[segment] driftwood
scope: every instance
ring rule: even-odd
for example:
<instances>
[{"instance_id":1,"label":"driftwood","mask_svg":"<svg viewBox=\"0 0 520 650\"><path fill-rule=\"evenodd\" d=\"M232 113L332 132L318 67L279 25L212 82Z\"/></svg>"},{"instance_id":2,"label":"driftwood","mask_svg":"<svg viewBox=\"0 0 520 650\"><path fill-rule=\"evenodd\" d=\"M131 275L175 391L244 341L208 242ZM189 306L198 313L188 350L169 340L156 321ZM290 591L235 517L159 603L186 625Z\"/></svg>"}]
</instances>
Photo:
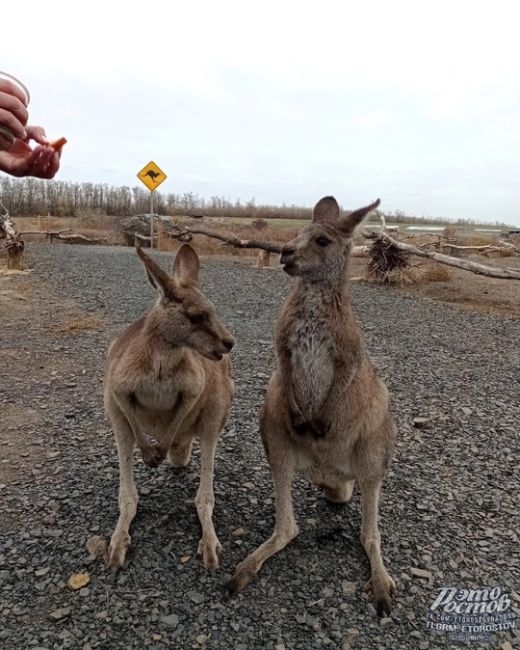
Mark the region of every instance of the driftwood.
<instances>
[{"instance_id":1,"label":"driftwood","mask_svg":"<svg viewBox=\"0 0 520 650\"><path fill-rule=\"evenodd\" d=\"M508 251L513 254L520 254L520 249L510 243L498 241L496 245L491 244L478 246L463 246L445 242L440 243L439 249L447 249L465 252L468 253L472 252L486 254L496 252L504 253Z\"/></svg>"},{"instance_id":2,"label":"driftwood","mask_svg":"<svg viewBox=\"0 0 520 650\"><path fill-rule=\"evenodd\" d=\"M219 240L225 244L236 248L249 249L260 249L272 253L281 253L283 245L273 242L249 239L242 239L230 234L223 234L205 227L197 226L184 226L172 225L164 234L168 236L186 242L191 240L193 236L198 234Z\"/></svg>"},{"instance_id":3,"label":"driftwood","mask_svg":"<svg viewBox=\"0 0 520 650\"><path fill-rule=\"evenodd\" d=\"M376 239L389 245L396 251L413 254L420 257L432 259L442 264L458 268L478 274L503 279L515 279L520 280L520 269L499 268L484 265L465 259L457 258L432 251L427 251L410 244L397 241L382 230ZM282 245L274 242L255 240L244 240L232 235L225 235L204 227L174 226L164 234L183 241L190 241L195 234L200 234L218 239L225 244L240 248L259 249L274 253L281 252ZM353 256L366 256L369 250L368 246L358 246L353 249Z\"/></svg>"},{"instance_id":4,"label":"driftwood","mask_svg":"<svg viewBox=\"0 0 520 650\"><path fill-rule=\"evenodd\" d=\"M380 235L381 239L390 244L398 250L415 255L420 257L432 259L443 264L468 271L476 274L503 279L511 279L520 280L520 269L491 267L466 259L457 258L433 251L427 251L411 244L398 241L385 233Z\"/></svg>"},{"instance_id":5,"label":"driftwood","mask_svg":"<svg viewBox=\"0 0 520 650\"><path fill-rule=\"evenodd\" d=\"M55 240L65 241L71 243L98 244L106 243L109 239L105 238L90 238L83 235L69 230L55 231L30 230L28 231L23 231L19 234L26 236L29 235L43 235L51 242Z\"/></svg>"},{"instance_id":6,"label":"driftwood","mask_svg":"<svg viewBox=\"0 0 520 650\"><path fill-rule=\"evenodd\" d=\"M398 266L406 264L406 254L411 254L420 257L434 260L439 263L472 272L476 274L503 279L513 279L520 280L520 269L491 267L466 259L457 258L433 251L429 251L410 244L398 241L389 235L386 230L384 215L378 211L377 213L383 224L379 234L372 235L373 240L379 244L375 247L371 246L355 246L352 250L352 257L366 257L371 255L375 249L386 256L399 261ZM191 241L194 235L201 235L219 240L222 244L244 249L255 249L265 251L269 253L280 253L284 245L276 242L252 239L242 239L234 235L221 233L206 227L197 225L177 225L169 223L163 234L169 237L185 242ZM132 238L136 244L138 240L146 242L150 242L150 237L133 232ZM374 269L374 273L378 274L379 270ZM261 263L265 264L264 259Z\"/></svg>"},{"instance_id":7,"label":"driftwood","mask_svg":"<svg viewBox=\"0 0 520 650\"><path fill-rule=\"evenodd\" d=\"M21 235L16 229L5 206L1 204L4 210L4 214L0 216L0 239L5 239L4 247L7 254L7 268L15 270L23 270L23 253L25 246L24 240Z\"/></svg>"},{"instance_id":8,"label":"driftwood","mask_svg":"<svg viewBox=\"0 0 520 650\"><path fill-rule=\"evenodd\" d=\"M198 234L219 240L225 245L229 245L236 248L249 249L257 249L272 253L280 254L284 245L275 242L252 239L242 239L230 234L221 233L205 227L197 226L183 226L173 225L163 233L167 236L184 242L188 242L192 240L193 236ZM355 257L365 257L368 252L369 246L357 246L353 248L352 255ZM139 239L149 240L149 238L139 236Z\"/></svg>"},{"instance_id":9,"label":"driftwood","mask_svg":"<svg viewBox=\"0 0 520 650\"><path fill-rule=\"evenodd\" d=\"M71 233L64 231L60 232L55 232L49 233L50 240L52 241L55 239L72 243L95 244L101 244L107 242L107 238L90 238L78 233Z\"/></svg>"}]
</instances>

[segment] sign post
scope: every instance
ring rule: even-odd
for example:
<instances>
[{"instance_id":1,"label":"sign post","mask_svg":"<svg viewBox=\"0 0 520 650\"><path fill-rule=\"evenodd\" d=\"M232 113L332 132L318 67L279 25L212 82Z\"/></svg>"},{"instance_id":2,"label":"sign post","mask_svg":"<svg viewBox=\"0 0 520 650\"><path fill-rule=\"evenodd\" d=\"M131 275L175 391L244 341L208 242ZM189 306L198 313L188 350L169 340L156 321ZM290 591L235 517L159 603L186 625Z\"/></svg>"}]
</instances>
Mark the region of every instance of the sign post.
<instances>
[{"instance_id":1,"label":"sign post","mask_svg":"<svg viewBox=\"0 0 520 650\"><path fill-rule=\"evenodd\" d=\"M150 191L150 248L153 248L154 234L154 192L157 188L167 177L165 173L158 167L155 162L151 161L137 173L137 176Z\"/></svg>"},{"instance_id":2,"label":"sign post","mask_svg":"<svg viewBox=\"0 0 520 650\"><path fill-rule=\"evenodd\" d=\"M154 194L154 190L151 190L150 193L150 248L153 249L154 245Z\"/></svg>"}]
</instances>

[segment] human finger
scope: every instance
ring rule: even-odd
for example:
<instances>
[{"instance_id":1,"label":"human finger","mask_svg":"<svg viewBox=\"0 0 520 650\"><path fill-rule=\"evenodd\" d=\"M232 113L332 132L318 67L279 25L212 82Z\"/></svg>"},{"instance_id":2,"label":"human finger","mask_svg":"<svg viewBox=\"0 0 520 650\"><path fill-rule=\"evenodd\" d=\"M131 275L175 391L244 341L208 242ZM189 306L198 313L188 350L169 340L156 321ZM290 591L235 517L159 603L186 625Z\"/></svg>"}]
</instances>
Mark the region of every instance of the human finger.
<instances>
[{"instance_id":1,"label":"human finger","mask_svg":"<svg viewBox=\"0 0 520 650\"><path fill-rule=\"evenodd\" d=\"M42 178L50 178L54 175L53 170L55 165L54 160L56 153L52 148L44 146L38 146L33 151L29 167L30 167L29 174Z\"/></svg>"},{"instance_id":2,"label":"human finger","mask_svg":"<svg viewBox=\"0 0 520 650\"><path fill-rule=\"evenodd\" d=\"M10 94L0 91L0 107L12 113L24 126L27 124L28 116L28 112L24 104L16 97Z\"/></svg>"},{"instance_id":3,"label":"human finger","mask_svg":"<svg viewBox=\"0 0 520 650\"><path fill-rule=\"evenodd\" d=\"M0 106L0 125L4 126L12 133L15 138L25 139L27 136L26 131L22 122L10 111L5 109Z\"/></svg>"},{"instance_id":4,"label":"human finger","mask_svg":"<svg viewBox=\"0 0 520 650\"><path fill-rule=\"evenodd\" d=\"M58 152L54 152L46 166L43 168L44 177L48 179L53 178L59 169L60 165L60 158Z\"/></svg>"},{"instance_id":5,"label":"human finger","mask_svg":"<svg viewBox=\"0 0 520 650\"><path fill-rule=\"evenodd\" d=\"M45 129L40 126L27 126L26 128L27 138L31 139L42 145L48 145L49 141L46 135Z\"/></svg>"},{"instance_id":6,"label":"human finger","mask_svg":"<svg viewBox=\"0 0 520 650\"><path fill-rule=\"evenodd\" d=\"M21 89L11 82L5 79L0 78L0 93L4 92L17 98L25 106L27 106L27 97L25 93Z\"/></svg>"}]
</instances>

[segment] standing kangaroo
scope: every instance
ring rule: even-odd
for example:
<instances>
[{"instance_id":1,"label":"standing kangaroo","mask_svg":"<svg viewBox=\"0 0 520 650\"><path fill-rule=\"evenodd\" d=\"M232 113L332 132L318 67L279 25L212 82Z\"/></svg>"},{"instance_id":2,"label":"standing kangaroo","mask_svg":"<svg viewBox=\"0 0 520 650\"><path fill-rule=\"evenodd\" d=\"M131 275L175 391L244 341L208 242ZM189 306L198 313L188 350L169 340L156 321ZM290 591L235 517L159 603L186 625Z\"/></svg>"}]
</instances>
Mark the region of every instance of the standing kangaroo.
<instances>
[{"instance_id":1,"label":"standing kangaroo","mask_svg":"<svg viewBox=\"0 0 520 650\"><path fill-rule=\"evenodd\" d=\"M238 592L254 579L264 562L287 545L299 532L293 512L291 489L294 473L300 473L322 489L326 498L335 502L347 502L351 498L355 481L360 485L362 515L361 540L371 566L371 587L378 615L390 612L395 583L385 568L381 554L378 524L378 503L382 481L393 455L396 430L390 411L388 390L377 375L365 349L360 329L352 310L347 284L347 269L353 231L366 215L379 205L379 200L344 217L340 216L339 206L333 197L325 197L316 204L311 225L283 247L280 259L286 273L297 278L281 310L275 330L277 366L270 380L260 418L260 429L274 484L276 519L274 531L270 538L238 565L234 576L228 586L232 594Z\"/></svg>"},{"instance_id":2,"label":"standing kangaroo","mask_svg":"<svg viewBox=\"0 0 520 650\"><path fill-rule=\"evenodd\" d=\"M200 483L195 502L203 533L198 551L207 570L215 571L218 567L218 556L222 548L216 535L212 520L214 503L213 480L215 451L219 436L226 423L234 391L231 361L227 356L234 344L234 339L218 319L214 308L198 288L199 259L195 251L185 243L175 258L171 277L138 247L137 252L143 263L150 283L159 293L158 300L143 316L124 331L109 349L106 367L104 394L105 409L114 431L118 451L120 474L119 499L119 518L108 550L108 566L115 568L123 566L130 541L129 527L136 514L138 499L133 473L133 449L137 445L146 464L155 468L165 457L176 466L186 466L190 460L193 438L199 437L201 453ZM146 434L152 435L156 443L150 440Z\"/></svg>"}]
</instances>

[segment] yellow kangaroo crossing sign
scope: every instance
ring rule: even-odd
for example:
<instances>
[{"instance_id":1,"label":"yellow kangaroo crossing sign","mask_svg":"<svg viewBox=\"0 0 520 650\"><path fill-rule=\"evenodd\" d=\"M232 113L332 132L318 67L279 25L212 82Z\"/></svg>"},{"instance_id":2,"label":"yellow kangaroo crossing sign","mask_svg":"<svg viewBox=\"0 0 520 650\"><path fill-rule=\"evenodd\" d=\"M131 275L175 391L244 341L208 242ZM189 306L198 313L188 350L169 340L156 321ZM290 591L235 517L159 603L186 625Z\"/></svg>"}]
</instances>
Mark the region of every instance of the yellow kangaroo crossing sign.
<instances>
[{"instance_id":1,"label":"yellow kangaroo crossing sign","mask_svg":"<svg viewBox=\"0 0 520 650\"><path fill-rule=\"evenodd\" d=\"M137 176L150 191L150 248L153 248L154 244L154 211L153 202L154 192L159 185L167 178L166 174L158 167L155 162L151 161L137 173Z\"/></svg>"},{"instance_id":2,"label":"yellow kangaroo crossing sign","mask_svg":"<svg viewBox=\"0 0 520 650\"><path fill-rule=\"evenodd\" d=\"M167 177L165 173L161 170L155 162L151 161L137 173L137 177L144 183L149 190L153 192Z\"/></svg>"}]
</instances>

